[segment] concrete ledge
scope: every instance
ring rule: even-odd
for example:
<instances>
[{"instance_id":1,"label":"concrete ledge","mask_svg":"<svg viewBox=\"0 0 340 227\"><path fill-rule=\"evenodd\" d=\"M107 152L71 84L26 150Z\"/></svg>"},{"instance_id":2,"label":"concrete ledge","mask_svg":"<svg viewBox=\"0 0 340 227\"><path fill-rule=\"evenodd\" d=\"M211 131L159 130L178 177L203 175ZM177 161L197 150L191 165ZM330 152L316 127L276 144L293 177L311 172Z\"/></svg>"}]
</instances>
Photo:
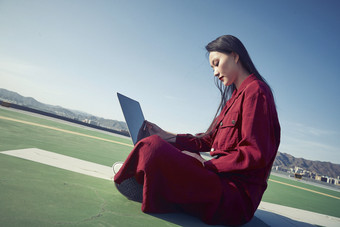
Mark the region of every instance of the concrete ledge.
<instances>
[{"instance_id":1,"label":"concrete ledge","mask_svg":"<svg viewBox=\"0 0 340 227\"><path fill-rule=\"evenodd\" d=\"M3 154L4 154L40 163L59 168L79 173L94 177L100 178L108 180L111 180L113 176L112 169L110 167L78 159L48 151L35 148L29 148L27 149L13 150L1 152Z\"/></svg>"}]
</instances>

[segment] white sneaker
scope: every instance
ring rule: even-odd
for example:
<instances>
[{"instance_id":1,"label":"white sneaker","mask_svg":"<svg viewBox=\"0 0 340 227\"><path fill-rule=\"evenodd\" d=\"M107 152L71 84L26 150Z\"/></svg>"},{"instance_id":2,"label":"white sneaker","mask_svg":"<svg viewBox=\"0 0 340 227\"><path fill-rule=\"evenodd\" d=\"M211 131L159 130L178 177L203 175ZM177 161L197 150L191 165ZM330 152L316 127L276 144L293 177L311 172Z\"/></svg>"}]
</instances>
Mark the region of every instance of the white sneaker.
<instances>
[{"instance_id":1,"label":"white sneaker","mask_svg":"<svg viewBox=\"0 0 340 227\"><path fill-rule=\"evenodd\" d=\"M112 171L114 175L117 174L121 167L122 167L123 163L124 162L117 162L113 164L112 167Z\"/></svg>"},{"instance_id":2,"label":"white sneaker","mask_svg":"<svg viewBox=\"0 0 340 227\"><path fill-rule=\"evenodd\" d=\"M118 191L123 195L130 200L131 200L142 203L143 201L143 185L139 184L136 180L135 177L132 177L125 180L120 184L115 183L115 185Z\"/></svg>"},{"instance_id":3,"label":"white sneaker","mask_svg":"<svg viewBox=\"0 0 340 227\"><path fill-rule=\"evenodd\" d=\"M141 203L143 200L143 185L139 184L134 177L132 177L125 180L120 184L115 183L115 185L119 192L129 199ZM117 162L112 165L112 169L114 176L119 171L123 164L123 162Z\"/></svg>"}]
</instances>

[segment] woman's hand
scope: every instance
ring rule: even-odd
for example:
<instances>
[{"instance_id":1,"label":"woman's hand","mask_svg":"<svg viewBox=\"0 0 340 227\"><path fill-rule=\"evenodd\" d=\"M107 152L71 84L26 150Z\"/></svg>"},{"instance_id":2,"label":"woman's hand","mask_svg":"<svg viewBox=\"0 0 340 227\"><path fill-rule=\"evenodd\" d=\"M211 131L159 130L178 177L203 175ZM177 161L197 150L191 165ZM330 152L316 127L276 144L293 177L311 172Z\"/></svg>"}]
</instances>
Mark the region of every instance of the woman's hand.
<instances>
[{"instance_id":1,"label":"woman's hand","mask_svg":"<svg viewBox=\"0 0 340 227\"><path fill-rule=\"evenodd\" d=\"M199 154L187 151L182 151L182 153L190 156L197 159L198 160L202 163L203 167L205 166L204 163L204 162L208 160L206 160L199 155Z\"/></svg>"},{"instance_id":2,"label":"woman's hand","mask_svg":"<svg viewBox=\"0 0 340 227\"><path fill-rule=\"evenodd\" d=\"M170 133L165 131L161 128L155 124L147 121L145 121L145 126L146 128L150 134L151 135L157 135L161 137L163 139L169 142L175 142L176 140L176 134Z\"/></svg>"}]
</instances>

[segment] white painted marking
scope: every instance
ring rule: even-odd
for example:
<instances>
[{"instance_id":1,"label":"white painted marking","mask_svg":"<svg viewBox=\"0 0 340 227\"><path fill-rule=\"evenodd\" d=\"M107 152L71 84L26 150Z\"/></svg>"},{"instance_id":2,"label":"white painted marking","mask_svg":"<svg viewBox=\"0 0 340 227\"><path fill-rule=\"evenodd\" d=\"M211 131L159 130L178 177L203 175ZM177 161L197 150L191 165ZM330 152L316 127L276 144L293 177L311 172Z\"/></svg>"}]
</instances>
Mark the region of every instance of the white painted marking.
<instances>
[{"instance_id":1,"label":"white painted marking","mask_svg":"<svg viewBox=\"0 0 340 227\"><path fill-rule=\"evenodd\" d=\"M83 174L91 176L108 180L111 180L113 176L112 169L111 167L106 166L95 163L82 160L63 155L48 151L35 148L30 148L26 149L14 150L0 152L4 154L21 158L52 166L63 169Z\"/></svg>"},{"instance_id":2,"label":"white painted marking","mask_svg":"<svg viewBox=\"0 0 340 227\"><path fill-rule=\"evenodd\" d=\"M284 227L287 226L308 226L315 225L331 227L340 227L340 218L330 216L309 211L299 209L280 205L266 202L262 201L259 206L257 211L254 215L263 221L270 226Z\"/></svg>"}]
</instances>

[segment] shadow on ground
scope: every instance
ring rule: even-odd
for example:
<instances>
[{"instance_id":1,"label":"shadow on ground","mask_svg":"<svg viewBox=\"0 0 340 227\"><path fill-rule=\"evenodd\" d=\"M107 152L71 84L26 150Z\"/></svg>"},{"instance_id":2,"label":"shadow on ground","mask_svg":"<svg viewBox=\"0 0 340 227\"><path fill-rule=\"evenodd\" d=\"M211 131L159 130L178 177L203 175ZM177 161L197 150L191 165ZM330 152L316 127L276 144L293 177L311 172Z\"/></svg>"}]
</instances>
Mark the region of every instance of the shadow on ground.
<instances>
[{"instance_id":1,"label":"shadow on ground","mask_svg":"<svg viewBox=\"0 0 340 227\"><path fill-rule=\"evenodd\" d=\"M291 219L281 215L266 211L262 210L257 210L252 220L245 224L241 226L246 227L266 227L270 226L283 227L295 226L308 227L315 226L310 224L303 222ZM211 226L204 223L199 219L195 217L182 213L171 213L167 214L148 214L154 217L164 220L177 225L186 227L193 226L198 227L202 227ZM214 225L217 226L223 226L221 225Z\"/></svg>"}]
</instances>

